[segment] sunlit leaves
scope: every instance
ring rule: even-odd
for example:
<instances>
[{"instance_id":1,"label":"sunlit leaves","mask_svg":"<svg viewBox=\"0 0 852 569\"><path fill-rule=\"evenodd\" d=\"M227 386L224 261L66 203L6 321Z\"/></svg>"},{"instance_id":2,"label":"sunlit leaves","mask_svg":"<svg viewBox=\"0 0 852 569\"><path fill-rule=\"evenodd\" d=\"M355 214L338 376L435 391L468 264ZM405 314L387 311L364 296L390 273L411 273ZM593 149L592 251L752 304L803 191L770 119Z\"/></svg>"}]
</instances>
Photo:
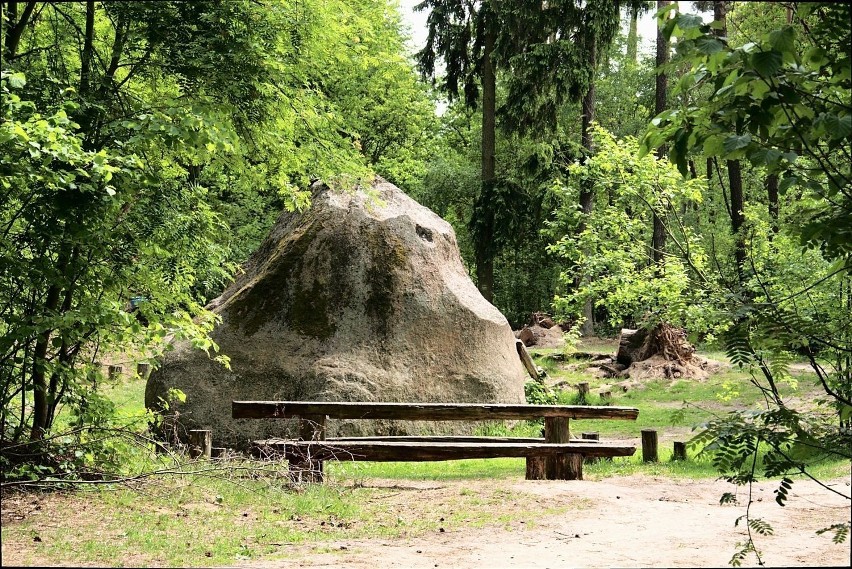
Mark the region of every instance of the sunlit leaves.
<instances>
[{"instance_id":1,"label":"sunlit leaves","mask_svg":"<svg viewBox=\"0 0 852 569\"><path fill-rule=\"evenodd\" d=\"M664 278L654 278L656 268L649 264L647 247L651 215L655 212L664 213L685 204L693 204L701 201L700 182L684 178L666 162L649 155L639 157L637 141L629 137L618 140L599 127L595 132L599 152L584 162L570 165L567 186L560 191L561 204L557 221L550 229L557 241L552 250L563 258L570 268L565 275L566 280L574 280L582 273L585 284L574 295L561 297L556 301L557 309L572 317L580 310L586 297L593 297L609 316L609 324L616 329L629 322L650 326L662 321L678 324L689 322L692 331L701 329L707 323L701 315L701 292L692 286L689 267L674 258L667 259ZM588 184L593 185L597 194L607 198L597 204L583 232L577 235L567 230L575 223L577 192ZM689 229L671 226L672 238L693 247L692 268L702 268L706 258Z\"/></svg>"}]
</instances>

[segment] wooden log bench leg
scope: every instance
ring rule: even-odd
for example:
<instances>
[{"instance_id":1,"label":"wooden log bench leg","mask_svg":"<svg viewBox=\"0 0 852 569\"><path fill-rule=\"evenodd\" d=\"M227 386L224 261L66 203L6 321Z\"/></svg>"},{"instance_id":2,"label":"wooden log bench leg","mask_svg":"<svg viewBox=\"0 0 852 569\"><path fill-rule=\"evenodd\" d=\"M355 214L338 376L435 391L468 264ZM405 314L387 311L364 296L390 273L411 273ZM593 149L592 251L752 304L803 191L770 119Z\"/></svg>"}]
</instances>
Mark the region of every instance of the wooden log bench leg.
<instances>
[{"instance_id":1,"label":"wooden log bench leg","mask_svg":"<svg viewBox=\"0 0 852 569\"><path fill-rule=\"evenodd\" d=\"M526 473L525 478L528 480L543 480L547 479L547 458L543 457L526 457Z\"/></svg>"},{"instance_id":2,"label":"wooden log bench leg","mask_svg":"<svg viewBox=\"0 0 852 569\"><path fill-rule=\"evenodd\" d=\"M312 459L308 453L307 455L296 457L289 459L289 470L294 483L322 483L324 479L324 464L322 460ZM309 441L321 441L325 440L326 415L317 415L315 416L307 416L300 418L300 440Z\"/></svg>"},{"instance_id":3,"label":"wooden log bench leg","mask_svg":"<svg viewBox=\"0 0 852 569\"><path fill-rule=\"evenodd\" d=\"M547 480L582 480L583 455L571 453L547 459ZM564 417L546 417L545 422L545 443L565 444L570 442L569 419Z\"/></svg>"},{"instance_id":4,"label":"wooden log bench leg","mask_svg":"<svg viewBox=\"0 0 852 569\"><path fill-rule=\"evenodd\" d=\"M582 467L584 460L583 454L567 453L563 455L554 457L528 457L526 464L526 479L531 480L583 480ZM550 443L562 444L570 442L569 419L564 417L545 417L545 442Z\"/></svg>"}]
</instances>

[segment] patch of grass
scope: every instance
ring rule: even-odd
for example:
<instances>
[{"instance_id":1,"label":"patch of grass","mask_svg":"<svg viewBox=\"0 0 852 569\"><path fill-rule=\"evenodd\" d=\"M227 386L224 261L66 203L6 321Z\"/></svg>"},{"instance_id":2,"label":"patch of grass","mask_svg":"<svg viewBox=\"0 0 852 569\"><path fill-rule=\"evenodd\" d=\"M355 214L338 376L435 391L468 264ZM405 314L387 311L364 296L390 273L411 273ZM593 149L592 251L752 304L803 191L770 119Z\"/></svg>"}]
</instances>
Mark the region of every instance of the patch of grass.
<instances>
[{"instance_id":1,"label":"patch of grass","mask_svg":"<svg viewBox=\"0 0 852 569\"><path fill-rule=\"evenodd\" d=\"M516 521L532 521L542 515L560 515L576 508L589 507L582 499L550 505L539 496L498 487L479 487L448 494L443 487L352 484L353 475L347 469L353 465L329 463L330 483L291 488L269 479L230 479L197 476L162 479L136 489L100 489L53 495L45 499L46 508L19 523L2 525L3 551L14 551L14 558L5 562L26 565L173 566L182 567L231 565L242 560L262 558L268 560L286 555L287 545L306 543L321 544L345 539L410 537L457 527L499 527ZM402 471L383 472L405 481L405 464L393 464ZM446 463L431 463L431 470L437 474L446 470ZM480 479L490 475L475 468L468 475Z\"/></svg>"},{"instance_id":2,"label":"patch of grass","mask_svg":"<svg viewBox=\"0 0 852 569\"><path fill-rule=\"evenodd\" d=\"M500 480L518 476L524 472L523 459L505 458L458 460L442 462L349 462L343 461L330 463L328 473L336 480L354 480L358 483L368 479L433 480L488 479ZM504 436L540 436L540 430L530 435L521 435L510 431ZM529 432L525 428L524 433Z\"/></svg>"},{"instance_id":3,"label":"patch of grass","mask_svg":"<svg viewBox=\"0 0 852 569\"><path fill-rule=\"evenodd\" d=\"M523 479L526 466L525 459L519 458L465 460L431 463L387 463L349 462L331 463L328 472L330 477L340 483L354 479L358 485L368 485L370 480L382 479L420 481L427 480L439 482L444 481L469 479L473 480L486 478L496 480ZM609 477L636 474L689 479L714 479L720 477L710 457L689 448L686 461L673 461L672 443L661 443L658 450L659 461L655 463L643 463L641 446L637 444L637 452L632 457L616 457L611 460L603 460L583 465L585 479L599 480ZM849 460L825 460L814 465L810 472L823 478L842 477L850 472ZM763 463L759 459L758 468Z\"/></svg>"},{"instance_id":4,"label":"patch of grass","mask_svg":"<svg viewBox=\"0 0 852 569\"><path fill-rule=\"evenodd\" d=\"M134 552L130 564L138 566L196 566L233 564L234 560L272 553L281 544L323 539L323 535L348 527L363 517L362 500L354 499L348 490L331 486L315 485L294 492L272 487L265 481L242 480L238 482L193 476L185 478L168 478L146 485L139 491L125 489L78 492L71 496L51 500L50 520L33 517L21 524L3 528L3 540L16 541L35 532L40 538L33 554L65 564L121 565L126 556L120 552ZM86 506L86 513L75 511L82 497Z\"/></svg>"},{"instance_id":5,"label":"patch of grass","mask_svg":"<svg viewBox=\"0 0 852 569\"><path fill-rule=\"evenodd\" d=\"M561 367L560 362L550 357L542 357L542 355L536 354L533 358L535 364L539 367L549 376L553 375L559 371Z\"/></svg>"}]
</instances>

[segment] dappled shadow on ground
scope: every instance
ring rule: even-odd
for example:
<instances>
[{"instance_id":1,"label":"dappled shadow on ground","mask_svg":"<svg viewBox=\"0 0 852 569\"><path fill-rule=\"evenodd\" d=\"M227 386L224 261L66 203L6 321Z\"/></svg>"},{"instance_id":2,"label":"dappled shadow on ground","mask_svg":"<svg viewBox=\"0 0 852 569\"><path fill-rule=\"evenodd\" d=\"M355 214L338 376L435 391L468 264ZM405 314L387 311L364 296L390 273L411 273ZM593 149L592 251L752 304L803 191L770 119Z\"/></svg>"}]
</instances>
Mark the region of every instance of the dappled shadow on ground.
<instances>
[{"instance_id":1,"label":"dappled shadow on ground","mask_svg":"<svg viewBox=\"0 0 852 569\"><path fill-rule=\"evenodd\" d=\"M513 499L493 505L494 522L478 528L461 523L446 523L437 530L398 539L345 539L321 545L296 545L283 552L287 560L246 562L247 566L280 567L296 566L347 569L365 569L377 566L402 568L467 567L543 568L548 567L725 567L747 535L745 522L735 523L745 512L748 494L722 481L675 481L640 475L596 481L506 481L500 483ZM850 518L850 502L808 481L795 482L793 497L784 509L775 504L773 491L778 483L758 483L753 489L752 517L761 518L773 525L774 535L756 537L762 560L769 567L811 566L849 566L850 543L832 544L830 534L817 535L815 531ZM440 492L429 492L418 506L424 516L439 516L448 500L462 491L487 493L495 486L493 481L448 482ZM568 509L559 513L519 514L513 508L518 501L535 502L541 505L559 503ZM387 507L416 507L409 493L387 496ZM723 492L738 492L738 504L720 506L719 499ZM850 491L848 478L829 482L847 495ZM758 564L753 554L744 561L745 567Z\"/></svg>"}]
</instances>

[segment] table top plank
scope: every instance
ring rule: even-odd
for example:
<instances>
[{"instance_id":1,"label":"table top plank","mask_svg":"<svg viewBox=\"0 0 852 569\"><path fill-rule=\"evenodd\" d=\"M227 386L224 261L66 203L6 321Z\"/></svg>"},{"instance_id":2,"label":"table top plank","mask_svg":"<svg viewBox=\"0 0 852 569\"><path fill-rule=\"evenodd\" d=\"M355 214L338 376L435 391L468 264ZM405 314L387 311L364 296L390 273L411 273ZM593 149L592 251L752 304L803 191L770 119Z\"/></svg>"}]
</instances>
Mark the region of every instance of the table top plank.
<instances>
[{"instance_id":1,"label":"table top plank","mask_svg":"<svg viewBox=\"0 0 852 569\"><path fill-rule=\"evenodd\" d=\"M290 418L322 415L335 419L383 419L445 421L466 420L471 421L494 420L528 420L549 417L563 417L571 419L605 419L636 420L639 409L628 407L606 406L557 405L453 403L371 402L278 401L232 401L232 418Z\"/></svg>"}]
</instances>

